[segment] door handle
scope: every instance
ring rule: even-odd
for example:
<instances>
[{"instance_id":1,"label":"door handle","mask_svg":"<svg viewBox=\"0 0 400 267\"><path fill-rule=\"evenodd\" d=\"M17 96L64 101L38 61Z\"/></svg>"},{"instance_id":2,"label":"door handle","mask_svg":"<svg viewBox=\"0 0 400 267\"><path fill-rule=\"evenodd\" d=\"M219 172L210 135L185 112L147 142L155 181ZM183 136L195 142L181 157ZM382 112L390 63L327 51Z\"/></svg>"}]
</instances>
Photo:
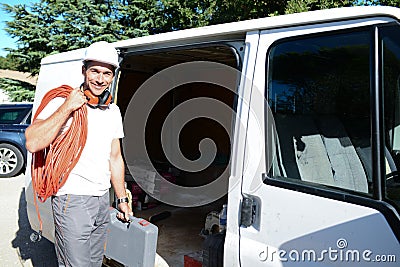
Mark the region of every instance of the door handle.
<instances>
[{"instance_id":1,"label":"door handle","mask_svg":"<svg viewBox=\"0 0 400 267\"><path fill-rule=\"evenodd\" d=\"M255 222L256 212L256 203L255 199L250 196L244 194L241 207L241 226L247 227L251 226Z\"/></svg>"}]
</instances>

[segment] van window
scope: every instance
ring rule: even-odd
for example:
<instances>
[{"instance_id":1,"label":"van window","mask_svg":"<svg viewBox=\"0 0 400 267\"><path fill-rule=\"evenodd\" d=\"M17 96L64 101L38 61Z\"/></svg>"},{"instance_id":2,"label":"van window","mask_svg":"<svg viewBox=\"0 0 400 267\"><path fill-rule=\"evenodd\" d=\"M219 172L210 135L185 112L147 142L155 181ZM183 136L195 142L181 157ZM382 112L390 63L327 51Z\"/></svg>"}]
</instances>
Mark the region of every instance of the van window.
<instances>
[{"instance_id":1,"label":"van window","mask_svg":"<svg viewBox=\"0 0 400 267\"><path fill-rule=\"evenodd\" d=\"M372 179L370 119L370 51L371 33L368 28L358 30L323 33L323 34L303 36L284 40L274 44L269 51L267 66L267 100L273 114L277 130L276 149L268 176L272 178L324 187L326 186L343 189L370 195L372 191Z\"/></svg>"},{"instance_id":2,"label":"van window","mask_svg":"<svg viewBox=\"0 0 400 267\"><path fill-rule=\"evenodd\" d=\"M383 51L382 68L384 99L384 122L386 169L385 183L387 200L388 199L400 209L400 178L399 174L400 160L400 37L399 25L393 25L395 26L385 27L381 30L382 46Z\"/></svg>"}]
</instances>

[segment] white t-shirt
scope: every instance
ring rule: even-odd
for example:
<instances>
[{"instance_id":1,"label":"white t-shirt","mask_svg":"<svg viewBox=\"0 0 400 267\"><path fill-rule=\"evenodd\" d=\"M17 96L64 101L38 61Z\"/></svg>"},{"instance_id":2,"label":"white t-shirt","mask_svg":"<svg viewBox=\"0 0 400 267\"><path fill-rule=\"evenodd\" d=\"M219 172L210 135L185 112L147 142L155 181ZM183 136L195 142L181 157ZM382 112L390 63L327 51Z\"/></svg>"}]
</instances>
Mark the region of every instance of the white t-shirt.
<instances>
[{"instance_id":1,"label":"white t-shirt","mask_svg":"<svg viewBox=\"0 0 400 267\"><path fill-rule=\"evenodd\" d=\"M110 180L111 175L110 166L110 160L111 144L114 139L124 138L122 121L122 117L118 106L114 104L110 104L109 108L104 110L87 107L88 115L88 129L87 140L79 160L67 179L65 183L59 190L56 195L72 194L79 195L86 195L101 196L107 192L111 185ZM37 118L40 119L46 119L58 109L66 99L58 97L49 102L49 103L42 111ZM66 131L73 121L71 116L61 129L60 133Z\"/></svg>"}]
</instances>

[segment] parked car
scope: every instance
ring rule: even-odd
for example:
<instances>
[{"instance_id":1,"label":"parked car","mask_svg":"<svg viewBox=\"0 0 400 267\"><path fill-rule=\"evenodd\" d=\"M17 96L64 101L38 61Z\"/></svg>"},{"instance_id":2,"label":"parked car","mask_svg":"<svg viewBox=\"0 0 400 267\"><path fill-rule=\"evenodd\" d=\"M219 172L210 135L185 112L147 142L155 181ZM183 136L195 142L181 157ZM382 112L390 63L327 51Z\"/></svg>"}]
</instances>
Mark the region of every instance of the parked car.
<instances>
[{"instance_id":1,"label":"parked car","mask_svg":"<svg viewBox=\"0 0 400 267\"><path fill-rule=\"evenodd\" d=\"M1 104L0 107L0 178L6 178L15 176L25 169L26 165L27 151L25 145L25 130L31 122L32 107L32 103L14 103L10 104Z\"/></svg>"}]
</instances>

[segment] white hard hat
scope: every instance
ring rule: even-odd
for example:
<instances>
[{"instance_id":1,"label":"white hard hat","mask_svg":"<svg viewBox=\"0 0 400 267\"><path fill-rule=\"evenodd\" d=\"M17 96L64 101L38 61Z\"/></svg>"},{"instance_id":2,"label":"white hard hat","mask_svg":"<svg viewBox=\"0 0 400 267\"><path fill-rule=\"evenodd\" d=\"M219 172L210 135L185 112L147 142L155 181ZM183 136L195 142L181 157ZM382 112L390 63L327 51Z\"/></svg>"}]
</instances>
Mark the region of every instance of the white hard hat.
<instances>
[{"instance_id":1,"label":"white hard hat","mask_svg":"<svg viewBox=\"0 0 400 267\"><path fill-rule=\"evenodd\" d=\"M115 49L113 45L105 41L100 41L92 44L86 49L84 59L83 57L83 62L88 61L96 61L109 64L114 66L115 68L119 68L118 53L116 49Z\"/></svg>"}]
</instances>

